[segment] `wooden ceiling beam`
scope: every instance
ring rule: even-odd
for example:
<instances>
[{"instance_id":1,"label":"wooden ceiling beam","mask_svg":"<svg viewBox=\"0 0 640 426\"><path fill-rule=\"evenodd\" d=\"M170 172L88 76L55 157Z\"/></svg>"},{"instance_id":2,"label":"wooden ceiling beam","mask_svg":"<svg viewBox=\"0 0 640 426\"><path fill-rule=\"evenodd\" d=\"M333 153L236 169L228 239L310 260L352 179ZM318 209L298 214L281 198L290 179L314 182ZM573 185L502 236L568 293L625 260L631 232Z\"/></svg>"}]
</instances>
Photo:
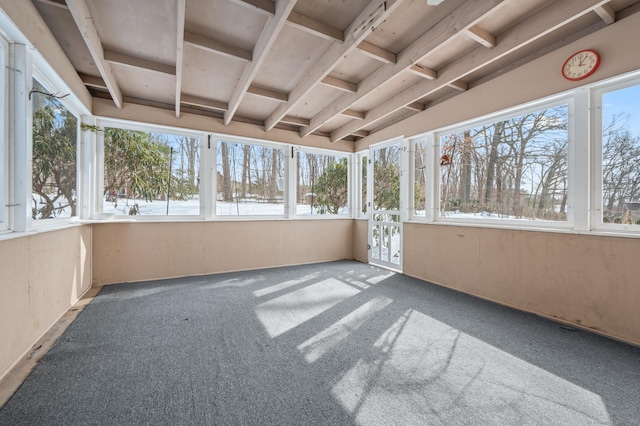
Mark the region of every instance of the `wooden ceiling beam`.
<instances>
[{"instance_id":1,"label":"wooden ceiling beam","mask_svg":"<svg viewBox=\"0 0 640 426\"><path fill-rule=\"evenodd\" d=\"M41 3L46 4L64 9L68 9L68 7L65 1L66 0L39 0Z\"/></svg>"},{"instance_id":2,"label":"wooden ceiling beam","mask_svg":"<svg viewBox=\"0 0 640 426\"><path fill-rule=\"evenodd\" d=\"M612 24L612 23L616 22L616 16L615 12L611 7L610 5L606 4L604 4L594 10L603 21L608 25Z\"/></svg>"},{"instance_id":3,"label":"wooden ceiling beam","mask_svg":"<svg viewBox=\"0 0 640 426\"><path fill-rule=\"evenodd\" d=\"M360 52L374 59L387 64L395 64L397 60L396 54L372 44L366 41L362 41L358 46Z\"/></svg>"},{"instance_id":4,"label":"wooden ceiling beam","mask_svg":"<svg viewBox=\"0 0 640 426\"><path fill-rule=\"evenodd\" d=\"M459 7L447 15L398 54L396 63L384 64L359 83L357 93L345 93L312 118L310 126L301 129L301 136L306 136L370 93L382 86L400 72L408 69L412 72L420 72L419 68L412 68L435 48L459 37L459 31L473 26L491 14L498 12L503 5L519 0L478 0L471 2L465 2ZM435 77L436 72L423 73L423 77ZM450 25L453 21L457 25Z\"/></svg>"},{"instance_id":5,"label":"wooden ceiling beam","mask_svg":"<svg viewBox=\"0 0 640 426\"><path fill-rule=\"evenodd\" d=\"M108 90L107 86L103 79L99 77L91 76L84 74L79 73L79 76L84 84L86 85L84 86L90 87L95 89Z\"/></svg>"},{"instance_id":6,"label":"wooden ceiling beam","mask_svg":"<svg viewBox=\"0 0 640 426\"><path fill-rule=\"evenodd\" d=\"M230 0L231 2L239 5L244 7L252 9L264 15L271 17L275 16L275 11L276 7L274 2L270 0Z\"/></svg>"},{"instance_id":7,"label":"wooden ceiling beam","mask_svg":"<svg viewBox=\"0 0 640 426\"><path fill-rule=\"evenodd\" d=\"M363 112L357 111L352 109L348 109L343 111L342 111L341 115L350 117L355 119L362 120L364 119L366 114Z\"/></svg>"},{"instance_id":8,"label":"wooden ceiling beam","mask_svg":"<svg viewBox=\"0 0 640 426\"><path fill-rule=\"evenodd\" d=\"M176 70L175 66L163 64L117 52L104 49L104 60L110 62L130 67L139 68L175 76Z\"/></svg>"},{"instance_id":9,"label":"wooden ceiling beam","mask_svg":"<svg viewBox=\"0 0 640 426\"><path fill-rule=\"evenodd\" d=\"M344 42L344 33L340 30L313 19L294 10L289 15L287 19L288 24L301 30L330 41Z\"/></svg>"},{"instance_id":10,"label":"wooden ceiling beam","mask_svg":"<svg viewBox=\"0 0 640 426\"><path fill-rule=\"evenodd\" d=\"M247 90L247 93L251 93L255 95L274 100L285 102L288 100L288 94L280 92L274 90L261 87L260 86L250 85Z\"/></svg>"},{"instance_id":11,"label":"wooden ceiling beam","mask_svg":"<svg viewBox=\"0 0 640 426\"><path fill-rule=\"evenodd\" d=\"M415 111L420 112L424 110L425 109L425 105L421 103L417 102L413 102L406 105L405 104L405 108Z\"/></svg>"},{"instance_id":12,"label":"wooden ceiling beam","mask_svg":"<svg viewBox=\"0 0 640 426\"><path fill-rule=\"evenodd\" d=\"M209 109L217 111L224 112L228 109L228 105L222 102L215 101L208 99L202 98L195 96L183 94L181 97L181 105L194 106Z\"/></svg>"},{"instance_id":13,"label":"wooden ceiling beam","mask_svg":"<svg viewBox=\"0 0 640 426\"><path fill-rule=\"evenodd\" d=\"M176 15L177 20L176 37L176 56L175 75L176 79L175 90L175 110L176 118L180 118L182 79L184 46L184 33L186 10L186 0L176 0L176 6L177 10Z\"/></svg>"},{"instance_id":14,"label":"wooden ceiling beam","mask_svg":"<svg viewBox=\"0 0 640 426\"><path fill-rule=\"evenodd\" d=\"M296 0L277 0L275 6L275 12L273 17L269 18L254 48L252 61L246 64L238 82L234 89L229 102L229 109L225 112L224 119L225 125L228 125L232 119L249 87L254 79L267 56L276 39L280 33L289 15L295 6Z\"/></svg>"},{"instance_id":15,"label":"wooden ceiling beam","mask_svg":"<svg viewBox=\"0 0 640 426\"><path fill-rule=\"evenodd\" d=\"M299 126L303 126L308 125L309 121L310 120L302 118L286 115L280 122L282 123L294 125Z\"/></svg>"},{"instance_id":16,"label":"wooden ceiling beam","mask_svg":"<svg viewBox=\"0 0 640 426\"><path fill-rule=\"evenodd\" d=\"M184 31L184 42L193 45L193 46L235 59L238 59L246 61L252 61L252 52L215 40L193 33L188 31Z\"/></svg>"},{"instance_id":17,"label":"wooden ceiling beam","mask_svg":"<svg viewBox=\"0 0 640 426\"><path fill-rule=\"evenodd\" d=\"M468 90L468 84L464 82L460 81L455 81L448 83L447 86L456 90L459 91L463 92Z\"/></svg>"},{"instance_id":18,"label":"wooden ceiling beam","mask_svg":"<svg viewBox=\"0 0 640 426\"><path fill-rule=\"evenodd\" d=\"M442 70L436 80L424 80L398 93L375 107L368 112L364 120L359 121L353 120L331 133L331 141L335 142L351 134L355 131L382 119L411 103L444 87L453 84L465 76L541 38L564 25L581 17L608 2L608 0L569 0L560 2L556 2L543 9L519 25L504 32L500 37L500 41L493 50L479 47L455 61Z\"/></svg>"},{"instance_id":19,"label":"wooden ceiling beam","mask_svg":"<svg viewBox=\"0 0 640 426\"><path fill-rule=\"evenodd\" d=\"M475 25L471 27L464 30L464 34L469 38L479 43L485 47L490 48L494 48L496 45L496 40L495 36L479 26L480 25Z\"/></svg>"},{"instance_id":20,"label":"wooden ceiling beam","mask_svg":"<svg viewBox=\"0 0 640 426\"><path fill-rule=\"evenodd\" d=\"M437 73L436 71L418 64L416 64L411 66L406 70L416 75L431 80L433 80L437 78Z\"/></svg>"},{"instance_id":21,"label":"wooden ceiling beam","mask_svg":"<svg viewBox=\"0 0 640 426\"><path fill-rule=\"evenodd\" d=\"M123 96L110 63L105 60L103 47L96 28L94 24L94 20L89 11L87 4L85 0L67 0L67 5L78 28L86 44L94 62L105 82L114 103L118 109L122 109L123 100Z\"/></svg>"},{"instance_id":22,"label":"wooden ceiling beam","mask_svg":"<svg viewBox=\"0 0 640 426\"><path fill-rule=\"evenodd\" d=\"M402 0L372 0L345 31L345 40L342 44L334 43L316 63L310 69L292 91L289 96L289 101L280 105L265 121L265 130L269 131L306 95L332 71L335 67L347 54L351 52L381 23L395 10Z\"/></svg>"},{"instance_id":23,"label":"wooden ceiling beam","mask_svg":"<svg viewBox=\"0 0 640 426\"><path fill-rule=\"evenodd\" d=\"M321 83L335 88L344 91L354 93L357 91L357 85L353 83L340 79L328 75L322 79Z\"/></svg>"},{"instance_id":24,"label":"wooden ceiling beam","mask_svg":"<svg viewBox=\"0 0 640 426\"><path fill-rule=\"evenodd\" d=\"M351 135L363 138L368 136L370 133L367 131L361 130L357 130L359 131L354 131Z\"/></svg>"}]
</instances>

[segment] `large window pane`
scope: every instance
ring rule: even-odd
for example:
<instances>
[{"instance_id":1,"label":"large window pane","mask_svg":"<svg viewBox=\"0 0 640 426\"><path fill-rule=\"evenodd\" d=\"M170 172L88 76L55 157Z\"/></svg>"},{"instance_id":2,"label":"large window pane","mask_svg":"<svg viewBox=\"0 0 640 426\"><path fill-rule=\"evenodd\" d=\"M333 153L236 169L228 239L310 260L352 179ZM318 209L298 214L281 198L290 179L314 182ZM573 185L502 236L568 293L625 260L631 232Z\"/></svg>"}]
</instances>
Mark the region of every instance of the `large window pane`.
<instances>
[{"instance_id":1,"label":"large window pane","mask_svg":"<svg viewBox=\"0 0 640 426\"><path fill-rule=\"evenodd\" d=\"M200 191L200 142L198 138L174 134L139 131L108 127L104 129L104 197L103 212L119 215L200 215L199 195Z\"/></svg>"},{"instance_id":2,"label":"large window pane","mask_svg":"<svg viewBox=\"0 0 640 426\"><path fill-rule=\"evenodd\" d=\"M640 225L640 84L619 90L604 93L602 99L602 120L603 124L602 139L602 222L625 225Z\"/></svg>"},{"instance_id":3,"label":"large window pane","mask_svg":"<svg viewBox=\"0 0 640 426\"><path fill-rule=\"evenodd\" d=\"M348 162L346 157L312 153L301 151L298 154L297 179L297 205L296 214L301 215L348 215Z\"/></svg>"},{"instance_id":4,"label":"large window pane","mask_svg":"<svg viewBox=\"0 0 640 426\"><path fill-rule=\"evenodd\" d=\"M399 144L374 149L373 154L373 210L400 210L400 158L401 148Z\"/></svg>"},{"instance_id":5,"label":"large window pane","mask_svg":"<svg viewBox=\"0 0 640 426\"><path fill-rule=\"evenodd\" d=\"M284 215L285 185L285 149L245 143L217 141L217 181L216 214L224 216L233 215Z\"/></svg>"},{"instance_id":6,"label":"large window pane","mask_svg":"<svg viewBox=\"0 0 640 426\"><path fill-rule=\"evenodd\" d=\"M76 216L77 186L77 171L76 167L77 147L77 119L52 93L34 78L33 83L33 90L31 94L33 113L32 187L32 219L60 218Z\"/></svg>"},{"instance_id":7,"label":"large window pane","mask_svg":"<svg viewBox=\"0 0 640 426\"><path fill-rule=\"evenodd\" d=\"M465 218L566 221L568 136L567 124L568 106L563 105L439 136L440 150L440 217Z\"/></svg>"}]
</instances>

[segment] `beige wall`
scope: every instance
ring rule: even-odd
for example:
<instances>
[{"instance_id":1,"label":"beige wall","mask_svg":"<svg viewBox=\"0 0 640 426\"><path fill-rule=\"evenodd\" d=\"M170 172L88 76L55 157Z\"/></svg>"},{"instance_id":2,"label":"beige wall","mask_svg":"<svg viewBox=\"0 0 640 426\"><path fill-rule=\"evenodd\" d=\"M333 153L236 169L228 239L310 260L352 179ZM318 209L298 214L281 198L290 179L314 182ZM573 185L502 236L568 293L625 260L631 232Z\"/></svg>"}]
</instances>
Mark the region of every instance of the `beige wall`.
<instances>
[{"instance_id":1,"label":"beige wall","mask_svg":"<svg viewBox=\"0 0 640 426\"><path fill-rule=\"evenodd\" d=\"M0 378L6 374L8 370L57 320L91 285L90 251L91 247L91 226L77 226L71 228L19 237L0 241Z\"/></svg>"},{"instance_id":2,"label":"beige wall","mask_svg":"<svg viewBox=\"0 0 640 426\"><path fill-rule=\"evenodd\" d=\"M345 259L353 259L353 219L329 219L321 220L237 221L181 223L116 223L94 224L93 279L94 284L104 284L214 273Z\"/></svg>"},{"instance_id":3,"label":"beige wall","mask_svg":"<svg viewBox=\"0 0 640 426\"><path fill-rule=\"evenodd\" d=\"M364 263L368 262L368 220L354 220L354 232L353 236L354 254L354 259Z\"/></svg>"},{"instance_id":4,"label":"beige wall","mask_svg":"<svg viewBox=\"0 0 640 426\"><path fill-rule=\"evenodd\" d=\"M595 330L640 345L640 239L543 232L406 223L404 227L404 272L408 275L440 284L524 310L534 312Z\"/></svg>"}]
</instances>

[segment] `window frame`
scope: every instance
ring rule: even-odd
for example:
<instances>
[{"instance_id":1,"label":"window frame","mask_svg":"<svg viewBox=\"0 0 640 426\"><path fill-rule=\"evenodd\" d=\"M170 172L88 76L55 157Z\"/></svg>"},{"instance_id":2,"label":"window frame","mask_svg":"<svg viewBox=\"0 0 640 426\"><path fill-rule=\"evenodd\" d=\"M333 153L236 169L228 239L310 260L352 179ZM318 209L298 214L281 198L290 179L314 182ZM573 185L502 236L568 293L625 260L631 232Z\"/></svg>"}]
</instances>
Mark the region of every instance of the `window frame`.
<instances>
[{"instance_id":1,"label":"window frame","mask_svg":"<svg viewBox=\"0 0 640 426\"><path fill-rule=\"evenodd\" d=\"M410 216L414 221L421 222L480 227L490 227L520 229L565 231L574 229L574 210L575 156L575 127L574 123L575 107L575 91L557 94L513 107L488 114L473 119L436 129L432 131L415 136L411 140L427 139L427 157L432 156L431 178L434 185L426 185L425 204L426 216ZM567 105L567 135L568 139L567 166L567 220L559 222L536 220L497 219L489 218L481 219L440 217L440 195L441 186L440 181L442 168L435 158L439 158L441 148L440 143L440 137L447 134L463 131L470 128L493 123L565 104ZM414 167L414 151L411 158L412 170Z\"/></svg>"},{"instance_id":2,"label":"window frame","mask_svg":"<svg viewBox=\"0 0 640 426\"><path fill-rule=\"evenodd\" d=\"M211 179L206 158L209 154L203 152L208 144L208 133L189 130L168 126L114 119L106 117L95 117L95 125L100 130L96 132L96 152L98 160L98 164L94 186L95 203L92 203L91 218L95 220L134 221L178 222L203 220L210 215L206 207L206 196L204 191L210 188ZM156 214L132 215L117 215L103 212L104 176L104 128L116 128L126 130L153 133L164 133L180 136L198 138L200 142L199 169L202 174L199 195L199 215L160 215Z\"/></svg>"},{"instance_id":3,"label":"window frame","mask_svg":"<svg viewBox=\"0 0 640 426\"><path fill-rule=\"evenodd\" d=\"M597 232L635 236L640 235L640 225L616 223L604 223L603 218L603 197L604 193L603 182L603 127L604 123L603 116L604 109L603 96L608 93L640 85L640 70L632 73L616 77L600 84L594 85L590 91L591 102L593 106L592 111L593 129L591 141L592 147L592 178L590 226L590 230Z\"/></svg>"},{"instance_id":4,"label":"window frame","mask_svg":"<svg viewBox=\"0 0 640 426\"><path fill-rule=\"evenodd\" d=\"M360 151L354 154L354 177L353 179L354 185L353 189L354 195L353 194L354 216L357 219L367 219L369 214L368 196L362 201L362 193L367 190L367 180L362 178L363 170L367 172L367 179L368 175L369 151L368 150ZM366 162L363 169L362 161L366 157ZM363 212L363 208L367 209Z\"/></svg>"},{"instance_id":5,"label":"window frame","mask_svg":"<svg viewBox=\"0 0 640 426\"><path fill-rule=\"evenodd\" d=\"M9 42L0 34L0 82L1 86L0 91L0 168L0 204L0 232L9 230L8 223L8 196L9 188L8 184L9 178L9 158L8 153L9 147L7 142L9 138L9 131L8 127L9 121L8 111L9 101L9 77L7 71L9 64Z\"/></svg>"}]
</instances>

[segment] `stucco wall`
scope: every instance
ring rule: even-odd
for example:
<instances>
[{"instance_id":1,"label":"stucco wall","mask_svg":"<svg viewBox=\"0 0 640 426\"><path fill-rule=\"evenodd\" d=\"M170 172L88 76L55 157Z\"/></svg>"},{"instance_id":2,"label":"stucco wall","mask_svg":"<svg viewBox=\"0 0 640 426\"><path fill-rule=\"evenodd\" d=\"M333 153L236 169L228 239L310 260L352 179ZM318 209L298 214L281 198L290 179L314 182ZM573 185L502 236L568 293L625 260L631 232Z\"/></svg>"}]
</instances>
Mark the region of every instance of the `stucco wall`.
<instances>
[{"instance_id":1,"label":"stucco wall","mask_svg":"<svg viewBox=\"0 0 640 426\"><path fill-rule=\"evenodd\" d=\"M346 259L353 259L353 219L328 219L324 220L236 221L183 223L113 223L95 224L93 232L93 284L105 284L243 270Z\"/></svg>"},{"instance_id":2,"label":"stucco wall","mask_svg":"<svg viewBox=\"0 0 640 426\"><path fill-rule=\"evenodd\" d=\"M489 299L520 309L537 313L585 327L640 345L640 260L640 239L545 232L406 223L404 227L404 270L406 274Z\"/></svg>"},{"instance_id":3,"label":"stucco wall","mask_svg":"<svg viewBox=\"0 0 640 426\"><path fill-rule=\"evenodd\" d=\"M57 320L91 285L91 268L90 261L91 239L91 226L77 226L67 229L41 233L15 238L0 240L0 378L6 374L8 370Z\"/></svg>"}]
</instances>

